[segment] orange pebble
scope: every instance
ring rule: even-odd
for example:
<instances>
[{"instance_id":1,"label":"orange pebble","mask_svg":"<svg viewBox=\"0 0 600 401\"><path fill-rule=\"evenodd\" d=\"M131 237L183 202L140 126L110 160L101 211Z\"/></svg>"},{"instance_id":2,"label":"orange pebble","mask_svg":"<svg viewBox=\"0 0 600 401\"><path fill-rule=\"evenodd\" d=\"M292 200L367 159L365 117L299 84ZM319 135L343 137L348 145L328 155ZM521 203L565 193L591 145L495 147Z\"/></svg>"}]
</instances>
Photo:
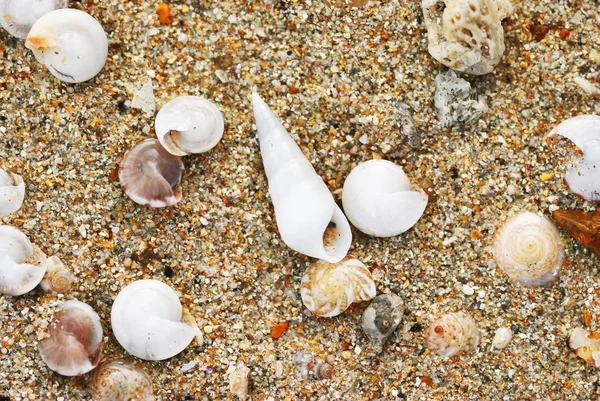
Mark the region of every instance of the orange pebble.
<instances>
[{"instance_id":1,"label":"orange pebble","mask_svg":"<svg viewBox=\"0 0 600 401\"><path fill-rule=\"evenodd\" d=\"M281 337L287 330L290 324L286 321L278 324L271 329L271 336L273 339L277 339Z\"/></svg>"},{"instance_id":2,"label":"orange pebble","mask_svg":"<svg viewBox=\"0 0 600 401\"><path fill-rule=\"evenodd\" d=\"M162 24L171 24L173 21L170 14L170 8L168 4L162 4L157 7L156 11L158 15L159 22Z\"/></svg>"}]
</instances>

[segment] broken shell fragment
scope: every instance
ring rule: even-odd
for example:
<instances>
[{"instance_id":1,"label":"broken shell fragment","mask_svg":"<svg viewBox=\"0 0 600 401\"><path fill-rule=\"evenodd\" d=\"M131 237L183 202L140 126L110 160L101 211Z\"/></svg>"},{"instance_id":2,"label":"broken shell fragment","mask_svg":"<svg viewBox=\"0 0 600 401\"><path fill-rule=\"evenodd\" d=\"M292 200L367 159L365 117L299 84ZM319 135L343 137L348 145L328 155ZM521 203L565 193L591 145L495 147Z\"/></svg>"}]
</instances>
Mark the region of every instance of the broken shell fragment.
<instances>
[{"instance_id":1,"label":"broken shell fragment","mask_svg":"<svg viewBox=\"0 0 600 401\"><path fill-rule=\"evenodd\" d=\"M154 399L152 380L147 373L129 364L119 361L112 361L101 365L94 373L91 382L91 394L94 401L153 401Z\"/></svg>"},{"instance_id":2,"label":"broken shell fragment","mask_svg":"<svg viewBox=\"0 0 600 401\"><path fill-rule=\"evenodd\" d=\"M547 217L530 212L523 212L508 219L496 234L492 247L492 251L496 262L502 271L508 275L510 279L525 286L550 286L558 279L564 258L564 247L558 229Z\"/></svg>"},{"instance_id":3,"label":"broken shell fragment","mask_svg":"<svg viewBox=\"0 0 600 401\"><path fill-rule=\"evenodd\" d=\"M583 157L579 159L571 165L565 175L565 180L571 191L585 199L591 201L600 201L600 116L594 115L582 115L567 120L561 123L548 134L547 139L557 136L565 137L575 144L583 153Z\"/></svg>"},{"instance_id":4,"label":"broken shell fragment","mask_svg":"<svg viewBox=\"0 0 600 401\"><path fill-rule=\"evenodd\" d=\"M558 225L567 230L580 244L589 249L600 258L600 208L594 212L570 211L557 210L553 212L553 218L557 221Z\"/></svg>"},{"instance_id":5,"label":"broken shell fragment","mask_svg":"<svg viewBox=\"0 0 600 401\"><path fill-rule=\"evenodd\" d=\"M119 166L119 179L124 192L135 202L141 205L156 208L172 206L180 201L182 197L181 183L184 171L184 165L182 159L167 152L156 139L145 139L126 152Z\"/></svg>"},{"instance_id":6,"label":"broken shell fragment","mask_svg":"<svg viewBox=\"0 0 600 401\"><path fill-rule=\"evenodd\" d=\"M95 368L99 363L103 347L102 342L103 332L98 314L88 305L79 301L71 300L65 302L62 307L54 315L49 328L50 337L41 341L38 348L43 361L50 369L64 376L77 376L85 374Z\"/></svg>"},{"instance_id":7,"label":"broken shell fragment","mask_svg":"<svg viewBox=\"0 0 600 401\"><path fill-rule=\"evenodd\" d=\"M480 340L480 334L476 323L469 314L462 312L445 314L437 318L431 323L426 332L425 337L428 348L442 357L448 358L457 355L461 353L473 351L478 347Z\"/></svg>"},{"instance_id":8,"label":"broken shell fragment","mask_svg":"<svg viewBox=\"0 0 600 401\"><path fill-rule=\"evenodd\" d=\"M318 316L333 317L342 313L354 302L368 301L376 296L376 286L371 274L364 264L356 259L346 258L340 262L332 263L320 260L310 265L303 277L301 283L301 296L304 304L311 313Z\"/></svg>"},{"instance_id":9,"label":"broken shell fragment","mask_svg":"<svg viewBox=\"0 0 600 401\"><path fill-rule=\"evenodd\" d=\"M415 225L422 215L428 203L428 196L416 185L411 183L402 168L391 162L384 160L371 160L360 164L354 168L345 180L342 196L344 211L352 224L364 233L378 237L389 237L398 235L408 230Z\"/></svg>"},{"instance_id":10,"label":"broken shell fragment","mask_svg":"<svg viewBox=\"0 0 600 401\"><path fill-rule=\"evenodd\" d=\"M580 328L576 328L570 334L568 343L570 348L575 351L578 356L593 366L600 368L600 332L590 332Z\"/></svg>"},{"instance_id":11,"label":"broken shell fragment","mask_svg":"<svg viewBox=\"0 0 600 401\"><path fill-rule=\"evenodd\" d=\"M46 265L46 273L40 284L44 291L49 292L64 293L68 291L74 279L72 274L61 261L57 256L53 256L45 260L44 264Z\"/></svg>"},{"instance_id":12,"label":"broken shell fragment","mask_svg":"<svg viewBox=\"0 0 600 401\"><path fill-rule=\"evenodd\" d=\"M400 297L392 293L378 295L365 310L362 316L362 329L369 338L378 342L381 346L392 335L402 320L404 309L404 303Z\"/></svg>"},{"instance_id":13,"label":"broken shell fragment","mask_svg":"<svg viewBox=\"0 0 600 401\"><path fill-rule=\"evenodd\" d=\"M214 104L204 98L195 96L181 96L172 100L162 107L156 117L155 126L157 137L163 147L170 153L176 156L186 156L186 155L206 152L216 146L223 136L224 124L222 114Z\"/></svg>"},{"instance_id":14,"label":"broken shell fragment","mask_svg":"<svg viewBox=\"0 0 600 401\"><path fill-rule=\"evenodd\" d=\"M65 82L76 83L86 81L96 76L104 67L108 53L108 42L106 34L99 22L87 13L73 9L60 9L48 13L37 20L27 36L26 47L32 50L37 60L48 68L52 75Z\"/></svg>"},{"instance_id":15,"label":"broken shell fragment","mask_svg":"<svg viewBox=\"0 0 600 401\"><path fill-rule=\"evenodd\" d=\"M291 249L306 255L333 263L341 261L346 255L351 245L352 237L350 226L326 185L279 120L259 95L255 93L252 98L263 163L269 186L269 190L275 211L276 222L282 239Z\"/></svg>"},{"instance_id":16,"label":"broken shell fragment","mask_svg":"<svg viewBox=\"0 0 600 401\"><path fill-rule=\"evenodd\" d=\"M182 306L178 297L174 290L166 284L157 280L139 280L125 287L119 294L113 304L111 314L111 322L114 334L120 345L133 355L141 359L157 361L170 358L182 352L196 337L199 332L198 327L192 327L184 322L184 315Z\"/></svg>"},{"instance_id":17,"label":"broken shell fragment","mask_svg":"<svg viewBox=\"0 0 600 401\"><path fill-rule=\"evenodd\" d=\"M20 39L25 39L35 22L44 15L54 10L67 7L67 0L0 0L0 25L12 35Z\"/></svg>"},{"instance_id":18,"label":"broken shell fragment","mask_svg":"<svg viewBox=\"0 0 600 401\"><path fill-rule=\"evenodd\" d=\"M238 397L243 401L247 400L248 396L248 376L250 372L250 369L246 367L242 362L238 366L230 366L227 371L229 376L230 392Z\"/></svg>"},{"instance_id":19,"label":"broken shell fragment","mask_svg":"<svg viewBox=\"0 0 600 401\"><path fill-rule=\"evenodd\" d=\"M25 194L25 185L22 177L16 174L10 174L0 169L0 216L4 216L18 211L22 206Z\"/></svg>"},{"instance_id":20,"label":"broken shell fragment","mask_svg":"<svg viewBox=\"0 0 600 401\"><path fill-rule=\"evenodd\" d=\"M31 243L27 236L17 229L10 226L0 225L0 293L3 294L17 296L22 295L34 289L41 281L46 273L45 256L40 250Z\"/></svg>"},{"instance_id":21,"label":"broken shell fragment","mask_svg":"<svg viewBox=\"0 0 600 401\"><path fill-rule=\"evenodd\" d=\"M507 347L513 337L513 333L511 329L507 327L501 327L497 329L497 330L493 339L492 344L495 349L503 349Z\"/></svg>"}]
</instances>

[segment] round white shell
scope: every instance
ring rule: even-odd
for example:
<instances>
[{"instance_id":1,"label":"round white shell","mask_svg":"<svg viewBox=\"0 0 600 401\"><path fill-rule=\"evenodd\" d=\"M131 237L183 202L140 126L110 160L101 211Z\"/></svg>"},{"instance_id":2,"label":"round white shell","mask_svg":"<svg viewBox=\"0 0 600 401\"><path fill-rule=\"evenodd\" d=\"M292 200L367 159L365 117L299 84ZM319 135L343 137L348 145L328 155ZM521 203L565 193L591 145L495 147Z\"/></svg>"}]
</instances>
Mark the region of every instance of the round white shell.
<instances>
[{"instance_id":1,"label":"round white shell","mask_svg":"<svg viewBox=\"0 0 600 401\"><path fill-rule=\"evenodd\" d=\"M193 96L182 96L169 101L157 114L155 122L155 128L158 139L163 147L173 155L180 156L205 152L216 146L223 136L224 128L224 123L222 115L218 108L211 102L201 97Z\"/></svg>"},{"instance_id":2,"label":"round white shell","mask_svg":"<svg viewBox=\"0 0 600 401\"><path fill-rule=\"evenodd\" d=\"M14 227L2 225L0 228L0 293L10 295L17 296L22 295L34 289L40 282L43 278L46 271L45 264L36 265L27 263L31 258L40 263L45 259L43 253L34 247L26 235Z\"/></svg>"},{"instance_id":3,"label":"round white shell","mask_svg":"<svg viewBox=\"0 0 600 401\"><path fill-rule=\"evenodd\" d=\"M571 166L565 175L565 179L571 191L587 200L594 201L600 201L600 116L594 115L583 115L566 120L561 123L548 134L548 139L558 135L566 138L573 142L583 153L583 157Z\"/></svg>"},{"instance_id":4,"label":"round white shell","mask_svg":"<svg viewBox=\"0 0 600 401\"><path fill-rule=\"evenodd\" d=\"M67 6L67 0L0 0L0 25L12 35L20 39L25 39L34 23L45 14L57 9L63 8Z\"/></svg>"},{"instance_id":5,"label":"round white shell","mask_svg":"<svg viewBox=\"0 0 600 401\"><path fill-rule=\"evenodd\" d=\"M112 306L111 317L113 332L118 342L130 353L142 359L149 360L163 360L173 357L185 349L192 341L198 333L198 329L182 323L183 313L181 304L177 295L173 289L166 284L156 280L139 280L127 286L119 293Z\"/></svg>"},{"instance_id":6,"label":"round white shell","mask_svg":"<svg viewBox=\"0 0 600 401\"><path fill-rule=\"evenodd\" d=\"M4 216L17 211L21 208L24 200L25 192L25 185L22 177L16 174L9 174L3 170L0 170L0 216Z\"/></svg>"},{"instance_id":7,"label":"round white shell","mask_svg":"<svg viewBox=\"0 0 600 401\"><path fill-rule=\"evenodd\" d=\"M552 285L558 278L564 258L564 247L558 229L548 218L531 212L523 212L508 219L496 235L492 249L496 262L502 271L508 275L510 279L526 286L545 286Z\"/></svg>"},{"instance_id":8,"label":"round white shell","mask_svg":"<svg viewBox=\"0 0 600 401\"><path fill-rule=\"evenodd\" d=\"M26 47L32 50L37 60L46 66L54 76L63 81L73 83L86 81L96 76L104 67L108 53L108 42L106 34L99 22L87 13L73 9L59 9L46 14L39 19L32 27L26 41Z\"/></svg>"},{"instance_id":9,"label":"round white shell","mask_svg":"<svg viewBox=\"0 0 600 401\"><path fill-rule=\"evenodd\" d=\"M452 357L460 353L472 351L478 347L480 340L480 333L477 325L469 314L462 312L445 314L434 320L427 329L425 336L428 348L435 352L442 357Z\"/></svg>"},{"instance_id":10,"label":"round white shell","mask_svg":"<svg viewBox=\"0 0 600 401\"><path fill-rule=\"evenodd\" d=\"M513 336L513 333L511 329L507 327L499 327L496 332L492 344L495 349L502 349L508 346Z\"/></svg>"},{"instance_id":11,"label":"round white shell","mask_svg":"<svg viewBox=\"0 0 600 401\"><path fill-rule=\"evenodd\" d=\"M428 197L418 186L412 185L402 168L387 160L370 160L355 167L346 179L343 189L342 199L345 214L353 225L366 234L378 237L389 237L398 235L410 229L421 217L428 203Z\"/></svg>"}]
</instances>

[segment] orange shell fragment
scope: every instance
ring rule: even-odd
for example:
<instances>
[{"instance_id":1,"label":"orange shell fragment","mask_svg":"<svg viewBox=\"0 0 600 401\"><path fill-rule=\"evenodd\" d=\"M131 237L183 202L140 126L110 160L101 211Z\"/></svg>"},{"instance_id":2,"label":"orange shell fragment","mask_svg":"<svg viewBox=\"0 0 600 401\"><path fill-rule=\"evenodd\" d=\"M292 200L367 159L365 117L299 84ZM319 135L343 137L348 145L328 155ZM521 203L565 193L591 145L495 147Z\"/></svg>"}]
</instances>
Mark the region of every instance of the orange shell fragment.
<instances>
[{"instance_id":1,"label":"orange shell fragment","mask_svg":"<svg viewBox=\"0 0 600 401\"><path fill-rule=\"evenodd\" d=\"M170 24L174 21L173 20L170 14L170 8L168 4L161 4L157 7L156 11L158 15L159 22L162 24Z\"/></svg>"}]
</instances>

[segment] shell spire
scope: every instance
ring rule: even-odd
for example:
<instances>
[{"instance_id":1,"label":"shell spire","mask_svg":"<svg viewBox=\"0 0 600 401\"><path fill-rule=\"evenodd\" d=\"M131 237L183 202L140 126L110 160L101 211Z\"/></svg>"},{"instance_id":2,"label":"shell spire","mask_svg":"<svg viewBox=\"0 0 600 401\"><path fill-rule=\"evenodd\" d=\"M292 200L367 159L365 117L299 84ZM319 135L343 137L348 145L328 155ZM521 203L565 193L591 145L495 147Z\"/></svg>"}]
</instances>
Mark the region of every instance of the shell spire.
<instances>
[{"instance_id":1,"label":"shell spire","mask_svg":"<svg viewBox=\"0 0 600 401\"><path fill-rule=\"evenodd\" d=\"M291 248L300 253L334 263L341 261L347 255L352 239L349 223L325 184L276 116L256 92L252 98L263 163L269 184L269 190L275 210L277 224L283 241Z\"/></svg>"}]
</instances>

